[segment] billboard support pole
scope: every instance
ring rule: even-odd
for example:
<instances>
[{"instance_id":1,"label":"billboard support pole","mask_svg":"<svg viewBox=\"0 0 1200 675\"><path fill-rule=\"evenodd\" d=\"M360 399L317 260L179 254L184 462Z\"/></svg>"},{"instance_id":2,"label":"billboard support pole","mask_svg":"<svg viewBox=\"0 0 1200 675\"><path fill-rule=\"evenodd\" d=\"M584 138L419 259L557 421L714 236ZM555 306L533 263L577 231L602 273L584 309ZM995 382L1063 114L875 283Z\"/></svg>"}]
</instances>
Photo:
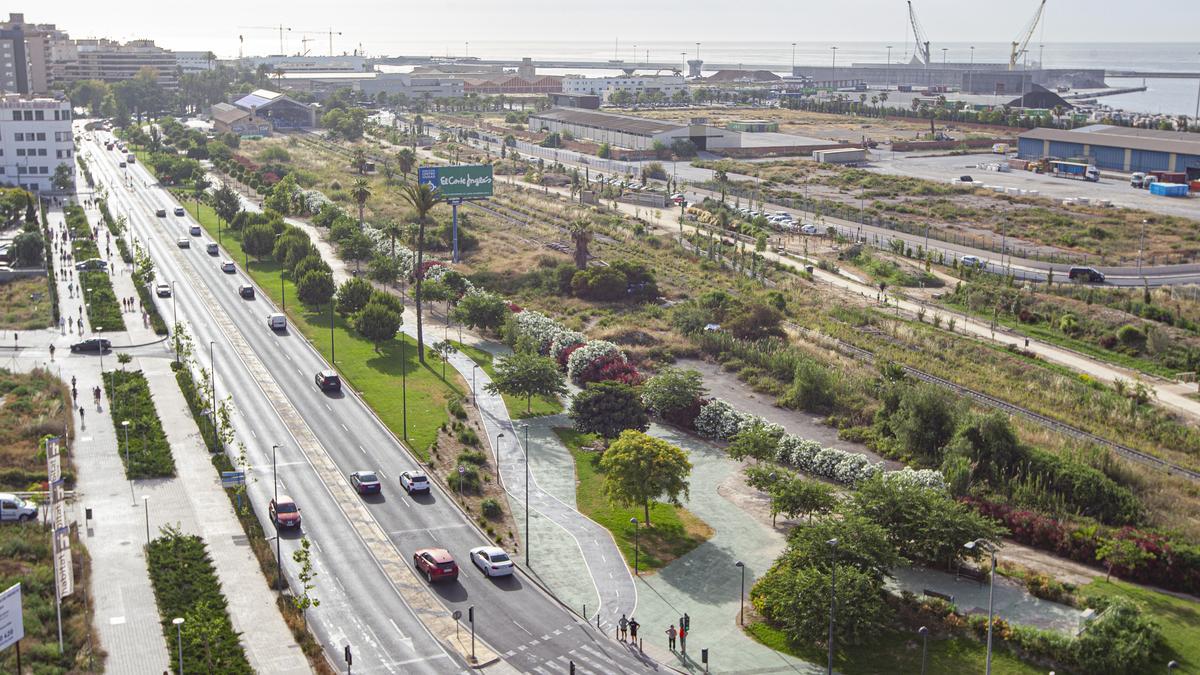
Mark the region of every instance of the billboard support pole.
<instances>
[{"instance_id":1,"label":"billboard support pole","mask_svg":"<svg viewBox=\"0 0 1200 675\"><path fill-rule=\"evenodd\" d=\"M459 257L458 226L457 214L458 206L458 201L451 202L452 212L452 233L453 245L452 262L456 264L460 262Z\"/></svg>"}]
</instances>

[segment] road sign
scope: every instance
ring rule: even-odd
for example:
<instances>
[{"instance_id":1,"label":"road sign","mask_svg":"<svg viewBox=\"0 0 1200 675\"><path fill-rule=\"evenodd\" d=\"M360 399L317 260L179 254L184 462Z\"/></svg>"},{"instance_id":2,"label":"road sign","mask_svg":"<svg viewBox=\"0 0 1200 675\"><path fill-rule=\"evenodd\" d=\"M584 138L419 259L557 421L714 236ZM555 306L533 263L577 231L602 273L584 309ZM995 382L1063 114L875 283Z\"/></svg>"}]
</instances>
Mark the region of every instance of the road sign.
<instances>
[{"instance_id":1,"label":"road sign","mask_svg":"<svg viewBox=\"0 0 1200 675\"><path fill-rule=\"evenodd\" d=\"M0 594L0 652L24 637L21 586L18 582Z\"/></svg>"},{"instance_id":2,"label":"road sign","mask_svg":"<svg viewBox=\"0 0 1200 675\"><path fill-rule=\"evenodd\" d=\"M245 484L245 476L243 471L221 471L221 477L222 487L226 489L234 488Z\"/></svg>"},{"instance_id":3,"label":"road sign","mask_svg":"<svg viewBox=\"0 0 1200 675\"><path fill-rule=\"evenodd\" d=\"M436 188L446 200L455 200L485 198L493 196L494 183L492 165L458 165L456 166L442 166L422 167L418 168L418 181Z\"/></svg>"}]
</instances>

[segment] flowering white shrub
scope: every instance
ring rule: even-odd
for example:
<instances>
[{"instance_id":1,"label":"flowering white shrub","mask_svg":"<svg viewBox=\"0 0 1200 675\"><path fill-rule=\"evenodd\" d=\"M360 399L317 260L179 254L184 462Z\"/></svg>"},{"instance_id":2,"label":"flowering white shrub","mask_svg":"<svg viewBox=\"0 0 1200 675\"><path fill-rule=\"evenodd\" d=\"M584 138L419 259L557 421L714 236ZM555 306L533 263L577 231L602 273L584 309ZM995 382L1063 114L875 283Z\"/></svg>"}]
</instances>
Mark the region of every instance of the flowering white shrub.
<instances>
[{"instance_id":1,"label":"flowering white shrub","mask_svg":"<svg viewBox=\"0 0 1200 675\"><path fill-rule=\"evenodd\" d=\"M786 435L781 438L776 450L776 462L797 467L804 467L811 466L812 458L821 450L821 446L818 442L793 435Z\"/></svg>"},{"instance_id":2,"label":"flowering white shrub","mask_svg":"<svg viewBox=\"0 0 1200 675\"><path fill-rule=\"evenodd\" d=\"M593 340L586 343L571 353L568 359L567 372L569 379L576 381L580 373L599 359L615 354L622 362L626 358L616 344L602 340Z\"/></svg>"},{"instance_id":3,"label":"flowering white shrub","mask_svg":"<svg viewBox=\"0 0 1200 675\"><path fill-rule=\"evenodd\" d=\"M364 227L363 232L373 241L373 250L374 254L392 256L391 240L383 231L368 224ZM401 275L407 276L412 274L415 267L415 253L410 249L398 243L395 248L395 257L399 263Z\"/></svg>"},{"instance_id":4,"label":"flowering white shrub","mask_svg":"<svg viewBox=\"0 0 1200 675\"><path fill-rule=\"evenodd\" d=\"M520 337L528 338L536 344L543 355L547 353L555 338L567 330L552 319L540 313L531 310L527 310L513 315L515 329Z\"/></svg>"},{"instance_id":5,"label":"flowering white shrub","mask_svg":"<svg viewBox=\"0 0 1200 675\"><path fill-rule=\"evenodd\" d=\"M945 489L944 477L938 470L914 470L907 467L899 471L885 471L881 463L873 463L864 455L831 448L822 448L818 442L791 435L784 435L776 448L775 458L779 463L796 468L801 471L849 485L854 485L880 474L888 481L898 481L929 489Z\"/></svg>"},{"instance_id":6,"label":"flowering white shrub","mask_svg":"<svg viewBox=\"0 0 1200 675\"><path fill-rule=\"evenodd\" d=\"M564 330L553 339L550 346L549 355L557 361L558 361L565 350L577 344L583 344L587 342L587 338L583 333L576 331Z\"/></svg>"},{"instance_id":7,"label":"flowering white shrub","mask_svg":"<svg viewBox=\"0 0 1200 675\"><path fill-rule=\"evenodd\" d=\"M883 477L886 482L899 482L928 489L945 490L946 488L943 474L939 470L926 469L916 470L906 467L898 471L884 472Z\"/></svg>"},{"instance_id":8,"label":"flowering white shrub","mask_svg":"<svg viewBox=\"0 0 1200 675\"><path fill-rule=\"evenodd\" d=\"M697 432L704 437L720 440L728 440L750 425L757 421L764 421L754 416L737 410L728 403L720 399L712 399L703 405L695 421Z\"/></svg>"}]
</instances>

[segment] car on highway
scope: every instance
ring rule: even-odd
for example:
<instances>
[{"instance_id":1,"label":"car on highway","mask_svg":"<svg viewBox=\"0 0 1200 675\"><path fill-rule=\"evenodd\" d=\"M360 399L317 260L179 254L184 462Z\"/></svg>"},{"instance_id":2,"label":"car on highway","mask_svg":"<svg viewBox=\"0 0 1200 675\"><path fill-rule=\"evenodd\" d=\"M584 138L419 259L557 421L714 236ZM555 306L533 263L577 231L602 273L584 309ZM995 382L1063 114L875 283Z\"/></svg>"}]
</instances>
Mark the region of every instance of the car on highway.
<instances>
[{"instance_id":1,"label":"car on highway","mask_svg":"<svg viewBox=\"0 0 1200 675\"><path fill-rule=\"evenodd\" d=\"M325 369L316 373L314 378L316 386L322 391L331 391L335 392L341 390L341 383L340 378L337 372L329 369Z\"/></svg>"},{"instance_id":2,"label":"car on highway","mask_svg":"<svg viewBox=\"0 0 1200 675\"><path fill-rule=\"evenodd\" d=\"M156 210L156 216L161 218L165 218L167 214L165 209L160 208Z\"/></svg>"},{"instance_id":3,"label":"car on highway","mask_svg":"<svg viewBox=\"0 0 1200 675\"><path fill-rule=\"evenodd\" d=\"M301 524L301 515L300 510L293 499L287 496L280 496L277 500L273 499L269 502L268 509L270 518L277 528L298 528Z\"/></svg>"},{"instance_id":4,"label":"car on highway","mask_svg":"<svg viewBox=\"0 0 1200 675\"><path fill-rule=\"evenodd\" d=\"M1090 283L1103 283L1105 280L1105 275L1101 272L1091 267L1071 267L1068 272L1068 278L1073 281L1080 281Z\"/></svg>"},{"instance_id":5,"label":"car on highway","mask_svg":"<svg viewBox=\"0 0 1200 675\"><path fill-rule=\"evenodd\" d=\"M110 351L111 347L111 343L108 339L100 338L89 338L75 343L70 346L71 353L84 353L93 352L100 353Z\"/></svg>"},{"instance_id":6,"label":"car on highway","mask_svg":"<svg viewBox=\"0 0 1200 675\"><path fill-rule=\"evenodd\" d=\"M255 290L253 286L249 284L241 284L238 288L239 296L245 299L254 299L255 295Z\"/></svg>"},{"instance_id":7,"label":"car on highway","mask_svg":"<svg viewBox=\"0 0 1200 675\"><path fill-rule=\"evenodd\" d=\"M415 551L413 556L414 566L420 574L424 575L429 582L444 580L452 581L457 580L459 571L456 563L451 555L447 550L440 548L426 548Z\"/></svg>"},{"instance_id":8,"label":"car on highway","mask_svg":"<svg viewBox=\"0 0 1200 675\"><path fill-rule=\"evenodd\" d=\"M188 237L182 237L177 240L177 246L180 248L190 248L191 241Z\"/></svg>"},{"instance_id":9,"label":"car on highway","mask_svg":"<svg viewBox=\"0 0 1200 675\"><path fill-rule=\"evenodd\" d=\"M233 273L237 270L235 264L232 260L226 259L221 261L220 266L221 270L226 273Z\"/></svg>"},{"instance_id":10,"label":"car on highway","mask_svg":"<svg viewBox=\"0 0 1200 675\"><path fill-rule=\"evenodd\" d=\"M185 209L182 207L175 207L173 212L175 216L179 216L181 217L186 215Z\"/></svg>"},{"instance_id":11,"label":"car on highway","mask_svg":"<svg viewBox=\"0 0 1200 675\"><path fill-rule=\"evenodd\" d=\"M198 225L191 225L189 229L189 234L193 236L201 236L201 227Z\"/></svg>"},{"instance_id":12,"label":"car on highway","mask_svg":"<svg viewBox=\"0 0 1200 675\"><path fill-rule=\"evenodd\" d=\"M125 168L127 167L127 163L125 161L121 161L120 163L119 161L119 168Z\"/></svg>"},{"instance_id":13,"label":"car on highway","mask_svg":"<svg viewBox=\"0 0 1200 675\"><path fill-rule=\"evenodd\" d=\"M171 297L172 293L170 285L165 283L159 283L154 286L155 294L159 297Z\"/></svg>"},{"instance_id":14,"label":"car on highway","mask_svg":"<svg viewBox=\"0 0 1200 675\"><path fill-rule=\"evenodd\" d=\"M108 262L98 258L93 258L76 263L75 269L79 271L107 271L108 267Z\"/></svg>"},{"instance_id":15,"label":"car on highway","mask_svg":"<svg viewBox=\"0 0 1200 675\"><path fill-rule=\"evenodd\" d=\"M416 492L430 493L430 484L426 475L422 471L414 470L412 471L405 471L400 474L399 481L402 488L406 490L410 495Z\"/></svg>"},{"instance_id":16,"label":"car on highway","mask_svg":"<svg viewBox=\"0 0 1200 675\"><path fill-rule=\"evenodd\" d=\"M985 264L979 257L972 255L965 255L959 259L962 266L975 268L983 268Z\"/></svg>"},{"instance_id":17,"label":"car on highway","mask_svg":"<svg viewBox=\"0 0 1200 675\"><path fill-rule=\"evenodd\" d=\"M503 576L511 576L514 571L514 565L511 559L502 549L492 546L483 546L470 549L470 556L473 563L488 577Z\"/></svg>"},{"instance_id":18,"label":"car on highway","mask_svg":"<svg viewBox=\"0 0 1200 675\"><path fill-rule=\"evenodd\" d=\"M350 480L351 484L360 495L371 494L379 494L381 491L381 484L375 472L363 470L364 471L356 471L350 474Z\"/></svg>"},{"instance_id":19,"label":"car on highway","mask_svg":"<svg viewBox=\"0 0 1200 675\"><path fill-rule=\"evenodd\" d=\"M0 522L22 522L36 520L38 513L38 508L36 504L11 493L0 493Z\"/></svg>"},{"instance_id":20,"label":"car on highway","mask_svg":"<svg viewBox=\"0 0 1200 675\"><path fill-rule=\"evenodd\" d=\"M219 255L219 249L218 244L214 242L209 242L211 243L206 244L206 252L211 255Z\"/></svg>"},{"instance_id":21,"label":"car on highway","mask_svg":"<svg viewBox=\"0 0 1200 675\"><path fill-rule=\"evenodd\" d=\"M268 327L275 331L285 330L287 327L287 323L286 316L281 313L272 313L267 315L266 319Z\"/></svg>"},{"instance_id":22,"label":"car on highway","mask_svg":"<svg viewBox=\"0 0 1200 675\"><path fill-rule=\"evenodd\" d=\"M812 224L806 224L800 227L800 232L807 235L813 235L817 234L817 227Z\"/></svg>"}]
</instances>

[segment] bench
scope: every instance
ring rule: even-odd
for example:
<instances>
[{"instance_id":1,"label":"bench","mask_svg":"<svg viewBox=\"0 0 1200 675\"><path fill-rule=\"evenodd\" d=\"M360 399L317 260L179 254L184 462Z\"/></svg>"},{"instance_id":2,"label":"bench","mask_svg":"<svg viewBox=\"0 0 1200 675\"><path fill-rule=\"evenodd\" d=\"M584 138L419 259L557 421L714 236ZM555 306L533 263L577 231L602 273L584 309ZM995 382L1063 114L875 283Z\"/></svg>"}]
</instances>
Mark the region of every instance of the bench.
<instances>
[{"instance_id":1,"label":"bench","mask_svg":"<svg viewBox=\"0 0 1200 675\"><path fill-rule=\"evenodd\" d=\"M923 589L923 595L926 596L941 599L951 603L954 603L954 596L928 589Z\"/></svg>"},{"instance_id":2,"label":"bench","mask_svg":"<svg viewBox=\"0 0 1200 675\"><path fill-rule=\"evenodd\" d=\"M974 568L960 565L956 573L956 580L958 579L965 578L973 580L981 584L987 580L987 573L981 570Z\"/></svg>"}]
</instances>

